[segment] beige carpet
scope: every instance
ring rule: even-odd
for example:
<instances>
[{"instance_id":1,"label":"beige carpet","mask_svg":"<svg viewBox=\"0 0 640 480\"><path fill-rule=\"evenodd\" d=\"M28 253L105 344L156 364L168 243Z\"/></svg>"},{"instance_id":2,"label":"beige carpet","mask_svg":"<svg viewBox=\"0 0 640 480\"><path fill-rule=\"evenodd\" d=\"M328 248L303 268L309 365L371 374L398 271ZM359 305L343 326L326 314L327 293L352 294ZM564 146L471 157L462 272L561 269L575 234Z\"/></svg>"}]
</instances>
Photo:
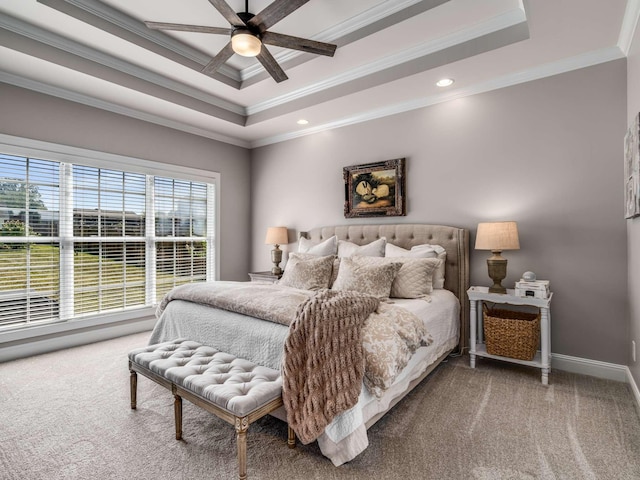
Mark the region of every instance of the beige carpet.
<instances>
[{"instance_id":1,"label":"beige carpet","mask_svg":"<svg viewBox=\"0 0 640 480\"><path fill-rule=\"evenodd\" d=\"M640 479L640 420L628 385L556 371L552 373L550 387L541 386L537 370L480 359L478 369L470 370L467 357L446 362L369 431L370 447L354 461L337 468L319 453L316 443L291 450L286 447L286 426L270 416L251 426L248 437L248 471L250 479L465 479L488 480L523 479ZM184 409L184 441L174 440L171 393L140 376L138 410L130 411L126 354L131 349L145 344L149 334L140 334L12 362L0 364L0 479L236 479L234 428L186 402Z\"/></svg>"}]
</instances>

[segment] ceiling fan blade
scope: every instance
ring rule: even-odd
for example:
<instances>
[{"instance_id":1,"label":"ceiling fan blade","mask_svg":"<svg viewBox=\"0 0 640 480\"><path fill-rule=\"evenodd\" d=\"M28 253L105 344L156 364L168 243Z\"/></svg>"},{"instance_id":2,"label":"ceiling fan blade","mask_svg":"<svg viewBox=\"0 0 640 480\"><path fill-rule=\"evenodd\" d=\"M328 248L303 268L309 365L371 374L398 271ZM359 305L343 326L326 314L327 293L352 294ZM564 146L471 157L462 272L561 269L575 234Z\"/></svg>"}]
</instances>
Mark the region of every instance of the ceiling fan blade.
<instances>
[{"instance_id":1,"label":"ceiling fan blade","mask_svg":"<svg viewBox=\"0 0 640 480\"><path fill-rule=\"evenodd\" d=\"M297 50L310 53L332 57L334 54L337 46L333 44L325 43L293 36L266 31L262 35L262 39L263 43L280 47Z\"/></svg>"},{"instance_id":2,"label":"ceiling fan blade","mask_svg":"<svg viewBox=\"0 0 640 480\"><path fill-rule=\"evenodd\" d=\"M217 71L234 53L232 46L230 41L202 70L203 74L210 75Z\"/></svg>"},{"instance_id":3,"label":"ceiling fan blade","mask_svg":"<svg viewBox=\"0 0 640 480\"><path fill-rule=\"evenodd\" d=\"M218 11L231 25L236 26L243 26L246 24L229 5L223 0L208 0Z\"/></svg>"},{"instance_id":4,"label":"ceiling fan blade","mask_svg":"<svg viewBox=\"0 0 640 480\"><path fill-rule=\"evenodd\" d=\"M309 1L310 0L276 0L264 8L261 12L257 14L246 23L249 25L258 28L261 33L263 33L269 28Z\"/></svg>"},{"instance_id":5,"label":"ceiling fan blade","mask_svg":"<svg viewBox=\"0 0 640 480\"><path fill-rule=\"evenodd\" d=\"M283 81L288 79L288 77L274 58L263 44L260 54L256 57L275 81L279 83Z\"/></svg>"},{"instance_id":6,"label":"ceiling fan blade","mask_svg":"<svg viewBox=\"0 0 640 480\"><path fill-rule=\"evenodd\" d=\"M205 33L218 34L225 34L229 35L231 33L231 29L227 28L182 24L155 22L144 22L148 28L156 30L168 30L181 31Z\"/></svg>"}]
</instances>

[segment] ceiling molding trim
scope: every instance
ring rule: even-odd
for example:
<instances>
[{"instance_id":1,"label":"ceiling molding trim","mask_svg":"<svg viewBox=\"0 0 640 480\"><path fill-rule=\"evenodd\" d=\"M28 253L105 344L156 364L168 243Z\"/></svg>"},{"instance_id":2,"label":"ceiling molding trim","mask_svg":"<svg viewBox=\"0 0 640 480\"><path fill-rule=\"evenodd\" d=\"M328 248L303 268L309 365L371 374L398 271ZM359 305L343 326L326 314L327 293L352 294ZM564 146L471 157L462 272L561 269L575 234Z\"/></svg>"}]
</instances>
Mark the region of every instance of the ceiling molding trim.
<instances>
[{"instance_id":1,"label":"ceiling molding trim","mask_svg":"<svg viewBox=\"0 0 640 480\"><path fill-rule=\"evenodd\" d=\"M163 117L102 100L65 89L9 73L0 71L0 83L5 83L77 103L155 124L177 130L245 148L250 148L250 142L227 136L172 120L167 119Z\"/></svg>"},{"instance_id":2,"label":"ceiling molding trim","mask_svg":"<svg viewBox=\"0 0 640 480\"><path fill-rule=\"evenodd\" d=\"M366 27L371 24L376 22L412 6L420 3L425 0L388 0L369 9L339 24L324 30L316 35L309 37L310 39L323 42L332 42L349 34ZM259 63L257 63L245 68L239 72L242 81L249 79L261 73L263 69ZM277 53L274 57L280 65L300 56L305 54L303 52L292 50Z\"/></svg>"},{"instance_id":3,"label":"ceiling molding trim","mask_svg":"<svg viewBox=\"0 0 640 480\"><path fill-rule=\"evenodd\" d=\"M424 1L425 0L396 0L394 1L385 1L339 24L329 28L317 35L317 40L322 41L339 38L348 34L361 29L371 24L388 17L398 12Z\"/></svg>"},{"instance_id":4,"label":"ceiling molding trim","mask_svg":"<svg viewBox=\"0 0 640 480\"><path fill-rule=\"evenodd\" d=\"M411 61L477 38L486 35L526 22L526 17L521 9L516 9L491 18L487 21L459 31L452 34L443 36L433 40L385 57L381 59L358 67L286 94L246 107L246 112L249 116L305 97L373 74Z\"/></svg>"},{"instance_id":5,"label":"ceiling molding trim","mask_svg":"<svg viewBox=\"0 0 640 480\"><path fill-rule=\"evenodd\" d=\"M143 23L109 6L94 0L36 0L40 3L78 20L82 22L87 22L87 18L79 18L78 14L64 7L64 3L70 5L96 18L114 25L162 48L170 51L203 67L211 60L210 56L177 40L162 32L147 28ZM240 82L241 76L239 70L224 64L217 72L230 78L236 82ZM91 25L101 30L106 31L99 22L89 21ZM144 46L130 38L126 39L146 50ZM156 54L167 57L156 50ZM114 32L106 32L118 37Z\"/></svg>"},{"instance_id":6,"label":"ceiling molding trim","mask_svg":"<svg viewBox=\"0 0 640 480\"><path fill-rule=\"evenodd\" d=\"M592 66L626 57L620 49L616 46L587 53L550 63L534 68L502 76L493 80L446 93L400 103L386 107L372 110L321 125L284 134L268 137L251 142L251 148L256 148L355 124L361 123L449 101L456 99L491 91Z\"/></svg>"},{"instance_id":7,"label":"ceiling molding trim","mask_svg":"<svg viewBox=\"0 0 640 480\"><path fill-rule=\"evenodd\" d=\"M92 0L56 0L66 2L79 8L93 15L161 46L202 65L206 65L210 59L208 56L196 49L182 43L161 32L147 28L143 23L103 3ZM45 0L37 0L42 4ZM55 0L49 0L50 3Z\"/></svg>"},{"instance_id":8,"label":"ceiling molding trim","mask_svg":"<svg viewBox=\"0 0 640 480\"><path fill-rule=\"evenodd\" d=\"M629 55L630 50L640 17L640 0L627 0L625 12L622 23L617 45L626 57Z\"/></svg>"},{"instance_id":9,"label":"ceiling molding trim","mask_svg":"<svg viewBox=\"0 0 640 480\"><path fill-rule=\"evenodd\" d=\"M115 70L173 91L202 101L210 105L215 106L241 116L246 116L246 108L201 91L148 70L81 44L56 34L27 23L14 17L0 13L0 27L33 40Z\"/></svg>"}]
</instances>

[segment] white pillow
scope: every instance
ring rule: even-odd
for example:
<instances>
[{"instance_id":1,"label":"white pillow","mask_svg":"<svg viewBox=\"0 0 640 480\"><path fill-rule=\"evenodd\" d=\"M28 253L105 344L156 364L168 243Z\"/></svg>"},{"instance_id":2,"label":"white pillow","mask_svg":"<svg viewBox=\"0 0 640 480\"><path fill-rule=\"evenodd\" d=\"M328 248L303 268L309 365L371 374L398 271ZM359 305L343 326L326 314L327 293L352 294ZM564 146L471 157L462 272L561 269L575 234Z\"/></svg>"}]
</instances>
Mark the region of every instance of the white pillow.
<instances>
[{"instance_id":1,"label":"white pillow","mask_svg":"<svg viewBox=\"0 0 640 480\"><path fill-rule=\"evenodd\" d=\"M431 258L437 258L442 260L440 266L435 270L433 278L433 288L438 289L444 289L446 261L446 251L442 246L438 245L423 244L415 246L408 250L389 243L387 243L385 249L385 257Z\"/></svg>"},{"instance_id":2,"label":"white pillow","mask_svg":"<svg viewBox=\"0 0 640 480\"><path fill-rule=\"evenodd\" d=\"M355 291L385 299L390 296L392 283L397 273L402 265L400 262L392 262L383 258L373 257L355 256L357 257L345 257L341 259L338 275L332 287L332 290L342 290Z\"/></svg>"},{"instance_id":3,"label":"white pillow","mask_svg":"<svg viewBox=\"0 0 640 480\"><path fill-rule=\"evenodd\" d=\"M337 255L338 241L335 235L317 244L303 237L299 238L298 249L298 253L306 253L319 256Z\"/></svg>"},{"instance_id":4,"label":"white pillow","mask_svg":"<svg viewBox=\"0 0 640 480\"><path fill-rule=\"evenodd\" d=\"M427 298L433 290L433 280L434 272L443 261L436 258L420 258L392 257L384 259L389 262L401 261L402 265L395 278L392 284L390 296L393 298Z\"/></svg>"},{"instance_id":5,"label":"white pillow","mask_svg":"<svg viewBox=\"0 0 640 480\"><path fill-rule=\"evenodd\" d=\"M338 256L341 257L364 256L377 257L385 257L385 252L386 238L382 237L368 244L362 245L358 245L354 243L342 240L338 241Z\"/></svg>"}]
</instances>

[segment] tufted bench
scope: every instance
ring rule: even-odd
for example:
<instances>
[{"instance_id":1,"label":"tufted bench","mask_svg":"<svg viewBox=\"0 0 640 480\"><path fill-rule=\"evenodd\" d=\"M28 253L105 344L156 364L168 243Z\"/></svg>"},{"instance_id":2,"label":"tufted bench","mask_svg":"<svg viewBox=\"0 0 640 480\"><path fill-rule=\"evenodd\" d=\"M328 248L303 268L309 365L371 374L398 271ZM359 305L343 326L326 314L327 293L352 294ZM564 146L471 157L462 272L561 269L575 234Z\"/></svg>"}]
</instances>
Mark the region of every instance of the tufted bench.
<instances>
[{"instance_id":1,"label":"tufted bench","mask_svg":"<svg viewBox=\"0 0 640 480\"><path fill-rule=\"evenodd\" d=\"M196 342L183 339L178 339L129 351L129 361L131 396L131 409L137 409L137 372L172 391L175 399L174 404L176 439L182 439L182 402L183 398L202 408L235 426L237 434L237 451L239 474L241 480L246 479L246 433L251 423L278 408L282 405L282 380L278 371L261 366ZM295 447L295 434L289 426L288 433L288 444L291 449Z\"/></svg>"}]
</instances>

